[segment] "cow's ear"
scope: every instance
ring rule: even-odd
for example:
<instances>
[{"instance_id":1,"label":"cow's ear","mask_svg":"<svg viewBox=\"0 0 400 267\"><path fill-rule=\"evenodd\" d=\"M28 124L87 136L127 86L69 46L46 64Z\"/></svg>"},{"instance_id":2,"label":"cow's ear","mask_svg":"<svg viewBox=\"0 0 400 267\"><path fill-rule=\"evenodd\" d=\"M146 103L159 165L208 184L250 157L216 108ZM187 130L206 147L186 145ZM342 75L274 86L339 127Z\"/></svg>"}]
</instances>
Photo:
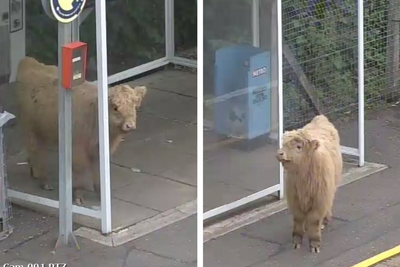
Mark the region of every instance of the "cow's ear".
<instances>
[{"instance_id":1,"label":"cow's ear","mask_svg":"<svg viewBox=\"0 0 400 267\"><path fill-rule=\"evenodd\" d=\"M144 86L137 86L133 89L137 98L136 103L136 104L138 108L141 106L142 101L145 96L147 92L147 88Z\"/></svg>"},{"instance_id":2,"label":"cow's ear","mask_svg":"<svg viewBox=\"0 0 400 267\"><path fill-rule=\"evenodd\" d=\"M311 148L315 150L316 149L320 146L320 144L318 140L312 140L311 143Z\"/></svg>"}]
</instances>

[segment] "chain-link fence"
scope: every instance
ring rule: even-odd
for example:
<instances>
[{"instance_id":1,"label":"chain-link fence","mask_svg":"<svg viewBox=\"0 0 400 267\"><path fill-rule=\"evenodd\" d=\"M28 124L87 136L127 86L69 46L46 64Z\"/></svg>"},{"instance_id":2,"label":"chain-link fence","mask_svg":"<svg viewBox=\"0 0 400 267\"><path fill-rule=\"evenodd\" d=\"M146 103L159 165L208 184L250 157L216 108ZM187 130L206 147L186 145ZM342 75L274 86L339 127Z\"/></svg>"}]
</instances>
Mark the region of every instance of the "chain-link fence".
<instances>
[{"instance_id":1,"label":"chain-link fence","mask_svg":"<svg viewBox=\"0 0 400 267\"><path fill-rule=\"evenodd\" d=\"M8 120L9 120L15 117L10 114L3 111L0 105L0 241L5 238L11 234L13 230L12 223L12 207L10 202L7 196L8 182L7 178L6 161L6 157L5 153L6 151L4 139L3 129Z\"/></svg>"},{"instance_id":2,"label":"chain-link fence","mask_svg":"<svg viewBox=\"0 0 400 267\"><path fill-rule=\"evenodd\" d=\"M334 118L355 112L358 107L358 66L357 0L284 0L282 4L283 22L283 36L284 118L285 128L300 127L318 113L327 114L330 118ZM396 100L399 94L399 59L400 9L399 0L370 0L364 2L364 64L365 104L367 109L372 107Z\"/></svg>"}]
</instances>

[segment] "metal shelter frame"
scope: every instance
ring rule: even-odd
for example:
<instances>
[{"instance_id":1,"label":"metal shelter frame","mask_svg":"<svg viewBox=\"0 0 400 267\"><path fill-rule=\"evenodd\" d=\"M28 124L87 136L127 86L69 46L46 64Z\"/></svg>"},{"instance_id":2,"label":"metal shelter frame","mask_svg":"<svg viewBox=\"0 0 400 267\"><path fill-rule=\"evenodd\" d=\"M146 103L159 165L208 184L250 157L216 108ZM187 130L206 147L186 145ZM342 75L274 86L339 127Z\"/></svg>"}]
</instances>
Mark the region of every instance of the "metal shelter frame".
<instances>
[{"instance_id":1,"label":"metal shelter frame","mask_svg":"<svg viewBox=\"0 0 400 267\"><path fill-rule=\"evenodd\" d=\"M108 234L112 232L111 201L110 176L110 160L108 140L108 104L107 97L109 85L161 67L171 63L188 67L197 68L197 61L175 56L175 43L174 34L175 30L174 15L174 0L165 0L165 44L166 54L164 57L127 70L108 76L107 72L106 7L106 0L98 0L95 6L96 20L97 71L98 73L98 79L92 83L97 83L99 92L99 126L100 148L100 171L101 193L101 206L100 210L96 210L80 206L69 204L69 197L67 197L67 203L38 196L14 190L8 189L9 197L20 200L53 208L59 209L61 202L62 206L61 209L70 210L74 213L101 220L101 233ZM77 20L71 23L71 29L63 32L71 32L71 38L75 40L79 40L79 26L81 23L94 8L89 8L83 11ZM59 47L60 45L60 40L68 40L66 36L60 36L60 29L66 26L59 26ZM59 174L69 176L68 170L63 169L64 174L61 174L61 165ZM70 228L70 225L62 225L60 221L60 227ZM69 160L61 157L61 159L64 163ZM63 194L60 189L60 196ZM63 191L66 191L64 187Z\"/></svg>"},{"instance_id":2,"label":"metal shelter frame","mask_svg":"<svg viewBox=\"0 0 400 267\"><path fill-rule=\"evenodd\" d=\"M364 138L364 49L364 25L363 0L358 0L358 77L358 148L342 146L342 153L345 154L358 157L359 167L364 166L365 161ZM278 66L277 83L278 95L277 93L278 107L278 137L279 147L282 147L283 124L283 63L282 8L282 0L275 0L274 3L276 7L276 16L272 16L272 23L276 23L277 30L276 34L277 44L277 62ZM208 211L203 214L203 221L209 220L226 213L254 202L269 195L276 194L281 200L284 196L284 173L282 165L279 162L279 183L275 185L227 204L215 208ZM252 0L252 36L253 46L260 47L260 0Z\"/></svg>"}]
</instances>

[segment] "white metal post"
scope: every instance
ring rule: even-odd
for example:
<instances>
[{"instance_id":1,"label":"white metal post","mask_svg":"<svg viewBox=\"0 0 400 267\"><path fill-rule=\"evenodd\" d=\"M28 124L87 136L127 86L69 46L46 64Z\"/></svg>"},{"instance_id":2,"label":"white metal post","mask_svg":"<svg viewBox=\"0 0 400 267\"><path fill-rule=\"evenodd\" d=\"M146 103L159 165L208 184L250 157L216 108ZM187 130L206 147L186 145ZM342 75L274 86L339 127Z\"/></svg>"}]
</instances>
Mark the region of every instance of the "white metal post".
<instances>
[{"instance_id":1,"label":"white metal post","mask_svg":"<svg viewBox=\"0 0 400 267\"><path fill-rule=\"evenodd\" d=\"M260 47L260 14L259 10L260 8L260 4L259 0L252 0L252 32L253 42L253 46L258 47Z\"/></svg>"},{"instance_id":2,"label":"white metal post","mask_svg":"<svg viewBox=\"0 0 400 267\"><path fill-rule=\"evenodd\" d=\"M166 56L168 60L171 60L175 55L175 47L174 26L174 0L165 0L165 31L166 37L165 42Z\"/></svg>"},{"instance_id":3,"label":"white metal post","mask_svg":"<svg viewBox=\"0 0 400 267\"><path fill-rule=\"evenodd\" d=\"M365 158L364 152L365 154L364 145L365 147L364 136L365 135L364 128L364 13L364 9L363 0L358 0L358 122L359 126L358 130L359 152L359 165L361 168L364 164Z\"/></svg>"},{"instance_id":4,"label":"white metal post","mask_svg":"<svg viewBox=\"0 0 400 267\"><path fill-rule=\"evenodd\" d=\"M112 231L111 210L111 195L110 172L109 138L108 111L108 83L107 60L107 48L106 15L106 0L97 0L95 9L96 15L96 33L97 55L97 75L98 97L99 141L100 171L101 193L101 229L103 234L107 234Z\"/></svg>"},{"instance_id":5,"label":"white metal post","mask_svg":"<svg viewBox=\"0 0 400 267\"><path fill-rule=\"evenodd\" d=\"M72 213L72 91L63 88L61 79L58 79L58 102L59 138L59 217L59 236L56 244L56 248L62 245L69 245L71 238L73 239L78 249L80 248L73 234L73 230L72 226L73 222ZM72 24L70 23L66 24L58 23L58 76L62 78L62 46L71 42L72 34Z\"/></svg>"},{"instance_id":6,"label":"white metal post","mask_svg":"<svg viewBox=\"0 0 400 267\"><path fill-rule=\"evenodd\" d=\"M7 192L6 181L5 182L6 177L5 154L4 139L3 130L3 126L0 121L0 219L2 219L3 229L4 232L8 230L8 220L9 212L7 204L7 200L6 196ZM0 114L1 116L2 111L0 106Z\"/></svg>"},{"instance_id":7,"label":"white metal post","mask_svg":"<svg viewBox=\"0 0 400 267\"><path fill-rule=\"evenodd\" d=\"M8 121L15 118L15 116L5 111L1 105L0 108L0 219L2 219L2 225L3 229L0 232L0 240L6 236L7 236L13 231L13 227L10 223L11 216L9 207L8 196L8 182L6 181L7 177L6 162L5 155L6 149L4 141L4 137L3 128Z\"/></svg>"},{"instance_id":8,"label":"white metal post","mask_svg":"<svg viewBox=\"0 0 400 267\"><path fill-rule=\"evenodd\" d=\"M283 68L283 61L282 54L283 50L282 47L283 39L282 41L283 36L282 31L282 5L281 0L277 0L277 10L278 40L278 47L277 51L278 55L278 117L279 117L278 121L278 125L279 131L278 130L279 147L282 147L283 125ZM284 198L284 176L283 167L281 163L279 163L279 183L281 188L279 192L279 198Z\"/></svg>"}]
</instances>

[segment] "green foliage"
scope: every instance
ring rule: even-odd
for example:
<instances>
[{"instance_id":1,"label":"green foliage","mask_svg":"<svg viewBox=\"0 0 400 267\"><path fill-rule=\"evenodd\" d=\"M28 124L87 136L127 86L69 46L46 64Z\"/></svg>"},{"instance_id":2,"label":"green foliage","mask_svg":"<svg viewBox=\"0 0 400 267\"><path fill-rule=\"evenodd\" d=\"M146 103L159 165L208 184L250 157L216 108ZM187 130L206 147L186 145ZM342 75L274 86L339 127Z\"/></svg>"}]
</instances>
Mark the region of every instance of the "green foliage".
<instances>
[{"instance_id":1,"label":"green foliage","mask_svg":"<svg viewBox=\"0 0 400 267\"><path fill-rule=\"evenodd\" d=\"M175 0L175 18L176 16L175 25L175 41L179 48L180 49L186 49L194 47L197 47L197 4L196 0Z\"/></svg>"},{"instance_id":2,"label":"green foliage","mask_svg":"<svg viewBox=\"0 0 400 267\"><path fill-rule=\"evenodd\" d=\"M27 55L32 56L38 59L47 64L57 64L57 37L58 39L57 30L57 23L49 18L45 13L41 5L41 1L34 1L26 1L26 45Z\"/></svg>"},{"instance_id":3,"label":"green foliage","mask_svg":"<svg viewBox=\"0 0 400 267\"><path fill-rule=\"evenodd\" d=\"M358 64L357 0L282 0L283 36L284 44L288 46L308 80L316 89L316 94L323 107L330 116L343 114L357 107ZM251 25L251 1L246 0L204 0L204 35L205 93L212 91L214 55L215 50L228 45L241 43L252 44ZM387 61L391 55L387 55L388 19L389 0L366 0L364 5L365 69L365 98L367 106L381 101L387 92L387 84L388 76L386 68ZM314 114L314 108L297 75L290 64L284 59L284 104L285 124L289 126L310 119ZM264 10L260 13L262 18L271 14ZM261 29L269 28L269 24L261 25Z\"/></svg>"},{"instance_id":4,"label":"green foliage","mask_svg":"<svg viewBox=\"0 0 400 267\"><path fill-rule=\"evenodd\" d=\"M283 27L284 43L288 45L294 54L299 64L310 82L315 86L317 95L323 106L331 115L339 115L343 111L351 109L357 101L358 94L357 61L358 54L357 11L356 0L344 0L340 1L326 0L284 0L282 4L283 8ZM364 3L365 58L365 92L367 104L379 100L385 92L386 73L387 21L388 0L376 1L371 0ZM300 91L305 91L288 63L283 66L287 74L284 76L285 90L290 90L294 93L285 92L285 96L291 98L286 100L285 113L292 109L288 104L299 103ZM302 116L307 116L312 107L310 103L303 108ZM291 118L288 123L296 123L295 118Z\"/></svg>"}]
</instances>

